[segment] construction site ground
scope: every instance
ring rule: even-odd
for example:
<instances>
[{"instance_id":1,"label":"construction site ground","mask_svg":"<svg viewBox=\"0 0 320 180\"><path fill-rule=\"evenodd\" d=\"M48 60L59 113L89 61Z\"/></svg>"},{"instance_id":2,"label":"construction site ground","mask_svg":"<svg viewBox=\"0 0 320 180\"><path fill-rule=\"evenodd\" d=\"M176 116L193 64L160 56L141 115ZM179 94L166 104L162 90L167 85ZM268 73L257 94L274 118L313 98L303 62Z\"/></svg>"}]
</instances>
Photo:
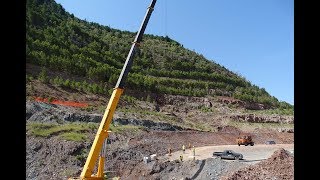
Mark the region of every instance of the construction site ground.
<instances>
[{"instance_id":1,"label":"construction site ground","mask_svg":"<svg viewBox=\"0 0 320 180\"><path fill-rule=\"evenodd\" d=\"M250 167L253 179L260 179L255 177L260 174L262 168L268 168L262 172L267 173L262 177L268 177L280 179L293 179L293 159L285 153L278 153L277 156L282 156L277 164L274 160L267 160L272 156L274 152L281 150L282 148L292 152L294 147L294 132L279 131L275 128L271 129L265 128L256 128L251 131L247 131L228 125L222 126L215 132L209 132L183 129L179 131L172 125L157 123L153 123L146 120L140 120L136 119L128 122L134 123L139 123L143 128L138 131L127 131L120 133L113 133L109 135L112 143L107 146L105 169L109 177L119 177L130 180L135 179L140 180L144 179L149 180L158 179L163 180L172 179L221 179L230 175L230 177L235 176L229 173L238 173L236 179L242 179L238 176L245 177L240 169ZM93 129L88 136L88 140L81 142L70 141L61 139L57 134L46 137L39 137L32 135L32 132L27 131L26 140L26 179L31 180L60 180L79 176L81 172L95 135L97 129ZM27 124L36 122L45 123L56 123L60 124L71 123L75 121L84 121L81 123L94 123L98 124L101 119L101 114L98 116L89 113L85 114L78 110L56 105L45 104L32 101L27 101L26 106L26 120ZM245 159L240 161L216 159L211 156L213 151L221 151L226 148L231 149L237 152L243 153ZM235 141L238 136L243 133L250 133L255 143L255 146L238 146ZM177 160L181 152L182 145L188 147L189 143L196 148L196 156L195 160L190 158L188 148L183 162ZM156 153L160 160L144 163L143 157L152 155ZM267 140L272 140L277 143L274 145L264 145ZM167 156L169 148L173 149L171 159ZM121 125L120 117L114 121ZM281 172L280 176L272 176L277 172ZM289 174L288 178L283 178L282 174ZM257 169L250 166L257 166L262 167ZM246 169L245 173L249 173Z\"/></svg>"},{"instance_id":2,"label":"construction site ground","mask_svg":"<svg viewBox=\"0 0 320 180\"><path fill-rule=\"evenodd\" d=\"M266 144L259 143L252 146L239 146L230 138L232 135L225 133L208 133L205 135L202 133L194 133L191 135L186 132L177 134L168 132L156 133L152 132L145 138L154 140L157 139L157 142L151 145L149 143L148 148L152 147L153 151L149 153L156 152L159 157L157 161L152 161L146 164L142 160L126 175L120 176L125 179L196 179L219 179L248 166L262 163L270 158L274 152L281 149L285 150L293 156L294 143L286 141L286 144L264 145ZM231 149L244 155L244 159L239 161L235 160L222 160L211 155L215 151L222 151L226 149ZM191 139L197 142L195 159L193 159L192 151L190 149L186 149L185 155L182 151L182 144L187 144ZM279 133L280 135L274 140L280 143L284 143L279 136L285 136L289 139L292 134L288 133ZM278 167L291 165L290 171L293 175L293 163L288 161L276 166ZM163 153L169 145L175 149L171 156L168 156L168 153L164 154ZM263 134L259 137L262 139L269 139L270 135ZM183 163L179 160L180 155L183 155ZM206 146L214 141L214 146ZM137 147L139 141L134 141ZM169 140L171 136L170 144L166 144ZM253 171L254 173L259 174L259 171ZM273 174L272 170L266 173ZM123 172L127 171L123 169Z\"/></svg>"},{"instance_id":3,"label":"construction site ground","mask_svg":"<svg viewBox=\"0 0 320 180\"><path fill-rule=\"evenodd\" d=\"M167 154L162 158L167 158L171 161L179 159L181 154L183 156L183 160L189 160L196 159L201 160L209 158L213 158L212 153L216 151L232 150L243 155L244 159L239 161L249 164L254 164L259 162L268 158L277 150L282 148L290 152L294 152L294 144L277 144L271 145L261 144L257 144L253 146L224 145L216 146L209 146L199 147L195 148L195 157L193 153L193 148L187 148L184 153L182 150L174 152L169 157L169 154Z\"/></svg>"},{"instance_id":4,"label":"construction site ground","mask_svg":"<svg viewBox=\"0 0 320 180\"><path fill-rule=\"evenodd\" d=\"M154 131L143 131L138 134L133 134L129 133L118 135L112 135L116 140L107 147L107 151L105 169L109 173L109 177L121 177L121 179L183 179L187 178L196 179L219 179L228 173L235 172L256 162L262 162L278 149L282 147L291 151L293 147L293 133L273 132L259 134L260 142L253 146L237 146L234 140L237 134L233 134L220 132L213 133L209 132L190 132ZM80 160L74 160L79 154L77 153L90 148L90 143L72 142L62 140L54 136L49 138L44 138L27 136L27 164L26 179L65 179L71 176L79 176L83 167L85 159ZM222 150L227 147L243 154L245 160L241 161L227 160L220 160L211 156L212 152ZM177 161L178 157L181 153L181 148L183 144L187 144L192 141L196 148L196 161L187 156L183 162ZM142 158L152 154L158 154L159 160L145 164ZM274 145L261 145L265 140L269 140L271 135L278 144ZM173 148L173 154L171 160L167 159L168 147ZM288 161L277 166L291 164L293 173L293 164ZM190 153L187 149L186 153Z\"/></svg>"}]
</instances>

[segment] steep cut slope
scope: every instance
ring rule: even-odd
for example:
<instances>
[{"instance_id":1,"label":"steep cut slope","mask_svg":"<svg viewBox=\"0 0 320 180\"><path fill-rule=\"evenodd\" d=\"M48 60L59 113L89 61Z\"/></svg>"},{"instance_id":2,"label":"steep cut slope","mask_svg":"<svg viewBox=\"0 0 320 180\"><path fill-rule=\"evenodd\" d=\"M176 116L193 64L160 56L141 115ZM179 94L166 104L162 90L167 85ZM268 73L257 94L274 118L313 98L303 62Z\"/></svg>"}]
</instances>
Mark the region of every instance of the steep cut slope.
<instances>
[{"instance_id":1,"label":"steep cut slope","mask_svg":"<svg viewBox=\"0 0 320 180\"><path fill-rule=\"evenodd\" d=\"M64 10L62 6L51 0L27 0L27 8L26 27L27 33L26 46L27 64L35 65L42 68L42 82L65 87L81 91L89 91L97 94L110 95L110 90L117 80L135 34L131 32L118 30L105 26L79 19ZM136 95L141 94L145 98L152 93L191 96L215 96L219 95L232 97L247 102L253 102L262 104L264 109L279 107L284 108L290 108L290 105L284 102L280 102L274 97L269 95L263 88L253 85L243 78L197 53L184 48L181 44L167 37L145 35L140 50L137 54L127 81L126 86L131 92L125 92L130 96L142 98ZM48 72L63 72L69 75L62 77L58 75L46 77ZM40 74L27 69L27 79L36 77Z\"/></svg>"}]
</instances>

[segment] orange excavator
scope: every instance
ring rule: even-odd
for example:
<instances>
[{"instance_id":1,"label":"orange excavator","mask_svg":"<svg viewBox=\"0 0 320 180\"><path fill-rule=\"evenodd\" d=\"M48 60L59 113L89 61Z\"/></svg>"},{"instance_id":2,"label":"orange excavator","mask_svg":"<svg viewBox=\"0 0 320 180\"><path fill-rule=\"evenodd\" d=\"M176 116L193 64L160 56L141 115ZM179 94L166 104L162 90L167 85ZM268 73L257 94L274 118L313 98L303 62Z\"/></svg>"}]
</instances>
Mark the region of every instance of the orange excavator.
<instances>
[{"instance_id":1,"label":"orange excavator","mask_svg":"<svg viewBox=\"0 0 320 180\"><path fill-rule=\"evenodd\" d=\"M141 41L148 22L155 6L156 0L152 0L148 8L142 23L138 32L135 38L128 55L115 87L112 94L97 132L85 164L81 173L80 177L73 178L69 178L69 180L100 180L104 179L104 172L103 174L105 159L104 152L101 152L101 150L104 150L103 145L108 136L109 131L108 130L114 114L117 105L121 95L124 90L125 81L131 68L133 61L134 56L137 49ZM96 175L93 172L98 159L99 159L98 168Z\"/></svg>"}]
</instances>

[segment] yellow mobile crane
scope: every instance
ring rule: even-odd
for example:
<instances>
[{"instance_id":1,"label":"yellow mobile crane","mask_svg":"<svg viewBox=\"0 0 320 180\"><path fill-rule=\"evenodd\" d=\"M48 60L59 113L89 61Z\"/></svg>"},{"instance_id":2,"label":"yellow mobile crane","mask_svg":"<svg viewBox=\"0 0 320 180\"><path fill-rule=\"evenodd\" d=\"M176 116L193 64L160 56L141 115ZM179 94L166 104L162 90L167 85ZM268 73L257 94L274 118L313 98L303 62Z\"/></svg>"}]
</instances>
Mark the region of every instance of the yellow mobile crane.
<instances>
[{"instance_id":1,"label":"yellow mobile crane","mask_svg":"<svg viewBox=\"0 0 320 180\"><path fill-rule=\"evenodd\" d=\"M112 94L99 127L87 158L81 174L79 178L69 178L69 180L81 179L82 180L102 180L104 177L103 173L105 157L101 154L99 158L98 170L96 175L93 174L94 167L98 159L99 154L101 150L105 140L108 136L108 132L109 126L112 120L115 110L121 95L123 93L125 81L130 70L132 65L133 60L137 47L141 41L148 22L155 5L156 0L152 0L148 8L143 21L137 34L132 45L124 65L115 87Z\"/></svg>"}]
</instances>

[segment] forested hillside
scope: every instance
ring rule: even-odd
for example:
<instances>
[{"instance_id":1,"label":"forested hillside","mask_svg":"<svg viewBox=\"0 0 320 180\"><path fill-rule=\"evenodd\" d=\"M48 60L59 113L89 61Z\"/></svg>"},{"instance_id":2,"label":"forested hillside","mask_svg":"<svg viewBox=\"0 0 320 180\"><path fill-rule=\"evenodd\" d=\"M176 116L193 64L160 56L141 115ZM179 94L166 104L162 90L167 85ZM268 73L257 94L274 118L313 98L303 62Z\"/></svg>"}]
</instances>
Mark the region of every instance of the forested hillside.
<instances>
[{"instance_id":1,"label":"forested hillside","mask_svg":"<svg viewBox=\"0 0 320 180\"><path fill-rule=\"evenodd\" d=\"M80 19L65 11L63 7L52 0L27 0L26 9L26 63L38 66L44 69L37 75L27 73L27 81L37 78L46 83L86 92L109 95L116 82L135 36L137 32L122 31ZM252 84L244 78L230 71L212 60L208 60L202 55L183 47L183 45L168 37L157 36L145 34L139 51L136 55L126 83L126 88L138 93L150 94L152 93L191 96L229 96L243 101L260 103L269 108L294 108L286 102L280 102L264 89ZM48 71L63 72L70 74L69 78L59 76L53 77L47 76Z\"/></svg>"}]
</instances>

